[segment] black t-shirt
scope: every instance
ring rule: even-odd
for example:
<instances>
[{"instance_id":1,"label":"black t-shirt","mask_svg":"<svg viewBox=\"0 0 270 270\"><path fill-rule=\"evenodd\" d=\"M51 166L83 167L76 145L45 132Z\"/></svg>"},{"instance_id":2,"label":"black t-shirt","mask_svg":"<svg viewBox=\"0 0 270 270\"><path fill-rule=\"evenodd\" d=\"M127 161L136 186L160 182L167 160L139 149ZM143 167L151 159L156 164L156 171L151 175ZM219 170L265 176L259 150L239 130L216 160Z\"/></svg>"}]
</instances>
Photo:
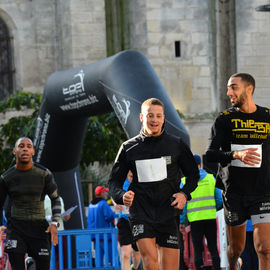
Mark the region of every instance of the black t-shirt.
<instances>
[{"instance_id":1,"label":"black t-shirt","mask_svg":"<svg viewBox=\"0 0 270 270\"><path fill-rule=\"evenodd\" d=\"M255 196L270 195L270 143L269 139L270 133L270 113L269 109L263 107L257 106L257 110L253 113L243 113L234 108L227 109L217 117L212 128L211 141L206 155L209 162L219 162L221 166L220 166L217 178L217 185L221 186L220 180L222 182L225 190L236 194L245 195L253 195ZM262 161L260 167L248 167L238 160L232 160L232 150L242 150L244 147L261 149L262 153Z\"/></svg>"}]
</instances>

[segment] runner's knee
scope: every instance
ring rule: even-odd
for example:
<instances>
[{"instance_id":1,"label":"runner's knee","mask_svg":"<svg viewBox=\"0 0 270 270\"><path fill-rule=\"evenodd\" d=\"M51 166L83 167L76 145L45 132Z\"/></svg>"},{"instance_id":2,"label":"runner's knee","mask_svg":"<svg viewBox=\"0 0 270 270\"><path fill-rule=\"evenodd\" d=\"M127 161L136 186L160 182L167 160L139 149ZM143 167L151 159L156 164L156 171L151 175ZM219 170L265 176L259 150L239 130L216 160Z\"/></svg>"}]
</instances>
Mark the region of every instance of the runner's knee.
<instances>
[{"instance_id":1,"label":"runner's knee","mask_svg":"<svg viewBox=\"0 0 270 270\"><path fill-rule=\"evenodd\" d=\"M233 244L229 244L228 251L229 254L228 255L232 257L238 257L236 258L240 257L240 256L244 249L244 245L240 243L235 243Z\"/></svg>"},{"instance_id":2,"label":"runner's knee","mask_svg":"<svg viewBox=\"0 0 270 270\"><path fill-rule=\"evenodd\" d=\"M126 261L130 260L130 254L129 254L126 252L122 252L122 258L124 261L128 260Z\"/></svg>"},{"instance_id":3,"label":"runner's knee","mask_svg":"<svg viewBox=\"0 0 270 270\"><path fill-rule=\"evenodd\" d=\"M263 256L269 256L270 258L270 244L258 243L257 245L256 243L255 249L260 257L260 255Z\"/></svg>"},{"instance_id":4,"label":"runner's knee","mask_svg":"<svg viewBox=\"0 0 270 270\"><path fill-rule=\"evenodd\" d=\"M143 263L144 269L150 270L154 269L158 269L159 263L157 262L159 261L150 256L145 256L143 259Z\"/></svg>"}]
</instances>

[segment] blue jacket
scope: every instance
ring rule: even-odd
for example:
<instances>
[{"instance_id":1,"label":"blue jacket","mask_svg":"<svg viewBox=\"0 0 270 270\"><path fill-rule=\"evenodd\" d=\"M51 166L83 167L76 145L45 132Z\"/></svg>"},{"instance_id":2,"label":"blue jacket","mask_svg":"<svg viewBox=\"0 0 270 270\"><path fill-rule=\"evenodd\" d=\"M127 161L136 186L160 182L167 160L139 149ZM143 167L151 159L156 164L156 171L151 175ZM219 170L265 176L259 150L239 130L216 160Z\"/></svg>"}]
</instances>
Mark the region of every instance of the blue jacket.
<instances>
[{"instance_id":1,"label":"blue jacket","mask_svg":"<svg viewBox=\"0 0 270 270\"><path fill-rule=\"evenodd\" d=\"M126 179L123 185L123 190L128 191L129 185L130 187L131 182L130 182ZM129 214L123 214L122 211L119 213L119 218L126 218L124 219L128 220Z\"/></svg>"},{"instance_id":2,"label":"blue jacket","mask_svg":"<svg viewBox=\"0 0 270 270\"><path fill-rule=\"evenodd\" d=\"M88 223L88 229L99 228L104 228L113 227L113 225L112 221L113 221L115 217L115 213L113 212L108 204L104 199L100 198L96 198L94 199L93 199L88 208L88 219L87 217Z\"/></svg>"},{"instance_id":3,"label":"blue jacket","mask_svg":"<svg viewBox=\"0 0 270 270\"><path fill-rule=\"evenodd\" d=\"M217 188L215 188L215 193L216 209L218 210L222 208L223 201L222 200L222 193L221 189ZM183 210L183 214L180 215L180 224L185 224L186 215L187 211L187 202ZM201 181L208 173L203 169L201 169L199 168L200 177L199 181ZM181 185L183 185L181 181L180 187L181 189Z\"/></svg>"}]
</instances>

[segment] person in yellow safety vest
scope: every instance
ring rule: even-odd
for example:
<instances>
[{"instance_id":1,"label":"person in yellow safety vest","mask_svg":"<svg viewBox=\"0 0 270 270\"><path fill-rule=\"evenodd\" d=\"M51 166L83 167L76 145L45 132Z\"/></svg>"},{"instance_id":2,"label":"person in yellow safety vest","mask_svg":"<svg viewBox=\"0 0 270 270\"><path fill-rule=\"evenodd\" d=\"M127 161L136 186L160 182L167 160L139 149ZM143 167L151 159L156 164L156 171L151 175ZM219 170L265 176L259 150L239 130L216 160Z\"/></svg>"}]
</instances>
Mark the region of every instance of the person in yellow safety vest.
<instances>
[{"instance_id":1,"label":"person in yellow safety vest","mask_svg":"<svg viewBox=\"0 0 270 270\"><path fill-rule=\"evenodd\" d=\"M182 215L180 215L180 231L183 232L185 227L185 218L187 217L191 227L191 235L194 248L194 257L196 270L203 269L203 265L204 265L202 253L204 251L203 240L203 236L205 236L207 240L207 245L211 254L213 266L215 270L220 269L220 259L217 247L217 235L216 214L216 210L222 209L222 199L221 190L215 187L216 180L212 174L208 173L202 168L201 159L199 155L193 154L198 166L200 173L200 179L197 187L191 194L191 200L187 201ZM185 179L182 178L181 184L185 185Z\"/></svg>"}]
</instances>

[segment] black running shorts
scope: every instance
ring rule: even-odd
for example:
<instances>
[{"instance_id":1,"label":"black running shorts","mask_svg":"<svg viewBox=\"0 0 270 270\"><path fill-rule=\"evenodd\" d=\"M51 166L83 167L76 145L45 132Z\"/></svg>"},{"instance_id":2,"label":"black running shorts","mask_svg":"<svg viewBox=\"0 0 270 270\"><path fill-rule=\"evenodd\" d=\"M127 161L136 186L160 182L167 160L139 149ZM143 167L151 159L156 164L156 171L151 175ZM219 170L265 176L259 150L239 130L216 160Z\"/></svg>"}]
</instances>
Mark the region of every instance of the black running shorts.
<instances>
[{"instance_id":1,"label":"black running shorts","mask_svg":"<svg viewBox=\"0 0 270 270\"><path fill-rule=\"evenodd\" d=\"M146 238L156 238L156 242L159 246L164 247L170 248L179 249L178 240L178 227L176 222L176 218L175 217L171 219L170 219L163 223L149 223L141 221L137 221L135 220L130 221L131 225L132 231L133 236L136 241L139 239Z\"/></svg>"},{"instance_id":2,"label":"black running shorts","mask_svg":"<svg viewBox=\"0 0 270 270\"><path fill-rule=\"evenodd\" d=\"M120 218L118 221L117 225L118 229L118 239L120 246L127 245L131 244L133 249L136 251L138 251L138 249L136 245L136 243L133 239L133 238L129 222L128 220L124 218Z\"/></svg>"},{"instance_id":3,"label":"black running shorts","mask_svg":"<svg viewBox=\"0 0 270 270\"><path fill-rule=\"evenodd\" d=\"M225 220L226 224L232 226L238 226L244 224L247 220L247 219L251 218L252 224L265 223L270 223L270 196L246 196L234 194L227 194L223 192L222 197L223 195L223 201Z\"/></svg>"},{"instance_id":4,"label":"black running shorts","mask_svg":"<svg viewBox=\"0 0 270 270\"><path fill-rule=\"evenodd\" d=\"M51 244L50 237L52 236L44 231L47 229L48 223L45 221L20 221L12 220L8 222L7 231L7 235L6 239L5 252L10 253L12 252L17 253L24 253L22 254L28 253L28 257L33 257L37 261L46 261L46 262L50 261L50 256Z\"/></svg>"}]
</instances>

